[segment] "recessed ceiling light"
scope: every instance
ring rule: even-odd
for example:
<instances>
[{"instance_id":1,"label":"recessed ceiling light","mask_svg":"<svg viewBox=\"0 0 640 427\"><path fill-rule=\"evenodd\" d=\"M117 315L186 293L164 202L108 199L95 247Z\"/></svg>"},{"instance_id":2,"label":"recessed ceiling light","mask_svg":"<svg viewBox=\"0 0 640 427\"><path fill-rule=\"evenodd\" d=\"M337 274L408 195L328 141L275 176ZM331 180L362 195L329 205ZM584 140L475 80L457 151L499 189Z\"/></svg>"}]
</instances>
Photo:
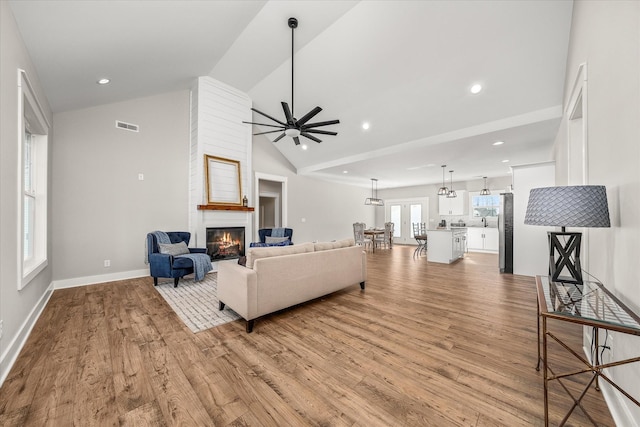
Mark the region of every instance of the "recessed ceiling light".
<instances>
[{"instance_id":1,"label":"recessed ceiling light","mask_svg":"<svg viewBox=\"0 0 640 427\"><path fill-rule=\"evenodd\" d=\"M370 123L368 122L363 122L362 127L364 130L368 130L370 127Z\"/></svg>"},{"instance_id":2,"label":"recessed ceiling light","mask_svg":"<svg viewBox=\"0 0 640 427\"><path fill-rule=\"evenodd\" d=\"M345 170L344 169L343 174L347 174L348 172L349 171Z\"/></svg>"},{"instance_id":3,"label":"recessed ceiling light","mask_svg":"<svg viewBox=\"0 0 640 427\"><path fill-rule=\"evenodd\" d=\"M470 90L472 94L478 94L482 89L482 85L481 85L477 83L473 85L472 85L470 89Z\"/></svg>"},{"instance_id":4,"label":"recessed ceiling light","mask_svg":"<svg viewBox=\"0 0 640 427\"><path fill-rule=\"evenodd\" d=\"M502 160L502 163L506 163L510 161L507 159L504 160Z\"/></svg>"},{"instance_id":5,"label":"recessed ceiling light","mask_svg":"<svg viewBox=\"0 0 640 427\"><path fill-rule=\"evenodd\" d=\"M492 145L496 146L504 144L504 141L497 141L492 144Z\"/></svg>"},{"instance_id":6,"label":"recessed ceiling light","mask_svg":"<svg viewBox=\"0 0 640 427\"><path fill-rule=\"evenodd\" d=\"M305 144L302 144L301 147L303 150L307 150L308 148L309 147Z\"/></svg>"},{"instance_id":7,"label":"recessed ceiling light","mask_svg":"<svg viewBox=\"0 0 640 427\"><path fill-rule=\"evenodd\" d=\"M105 85L110 83L110 79L106 78L102 78L97 81L97 84L101 85Z\"/></svg>"}]
</instances>

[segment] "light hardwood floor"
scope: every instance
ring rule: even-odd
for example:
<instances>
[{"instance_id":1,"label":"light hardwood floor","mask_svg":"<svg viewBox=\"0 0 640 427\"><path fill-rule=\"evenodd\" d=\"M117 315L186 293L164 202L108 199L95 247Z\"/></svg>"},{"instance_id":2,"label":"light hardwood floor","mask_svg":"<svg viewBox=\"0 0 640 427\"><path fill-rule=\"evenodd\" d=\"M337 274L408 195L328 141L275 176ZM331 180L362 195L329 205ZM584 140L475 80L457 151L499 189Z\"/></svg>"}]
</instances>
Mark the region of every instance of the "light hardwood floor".
<instances>
[{"instance_id":1,"label":"light hardwood floor","mask_svg":"<svg viewBox=\"0 0 640 427\"><path fill-rule=\"evenodd\" d=\"M153 287L150 277L55 291L0 392L0 425L5 426L161 426L165 425L198 426L543 426L542 373L536 371L536 302L534 278L499 274L496 255L471 253L454 265L429 264L424 257L412 259L413 247L397 246L368 255L368 278L364 292L357 284L337 293L257 320L253 334L246 334L244 321L237 321L196 334L186 328ZM590 389L584 405L601 426L614 425L600 393ZM552 425L557 425L571 403L555 385L550 392ZM580 326L557 322L549 325L580 349ZM555 366L576 366L570 358L556 350ZM579 408L567 425L590 425ZM574 381L565 381L572 390L579 385Z\"/></svg>"}]
</instances>

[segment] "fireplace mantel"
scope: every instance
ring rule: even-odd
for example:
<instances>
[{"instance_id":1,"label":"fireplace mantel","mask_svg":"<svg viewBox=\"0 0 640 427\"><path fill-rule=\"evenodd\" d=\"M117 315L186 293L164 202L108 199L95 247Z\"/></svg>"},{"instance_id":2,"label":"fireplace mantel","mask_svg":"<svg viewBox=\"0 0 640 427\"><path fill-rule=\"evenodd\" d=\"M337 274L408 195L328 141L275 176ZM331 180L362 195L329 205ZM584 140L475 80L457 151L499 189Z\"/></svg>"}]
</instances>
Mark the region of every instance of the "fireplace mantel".
<instances>
[{"instance_id":1,"label":"fireplace mantel","mask_svg":"<svg viewBox=\"0 0 640 427\"><path fill-rule=\"evenodd\" d=\"M255 208L253 207L242 206L232 205L197 205L197 210L217 210L236 211L240 211L253 212Z\"/></svg>"}]
</instances>

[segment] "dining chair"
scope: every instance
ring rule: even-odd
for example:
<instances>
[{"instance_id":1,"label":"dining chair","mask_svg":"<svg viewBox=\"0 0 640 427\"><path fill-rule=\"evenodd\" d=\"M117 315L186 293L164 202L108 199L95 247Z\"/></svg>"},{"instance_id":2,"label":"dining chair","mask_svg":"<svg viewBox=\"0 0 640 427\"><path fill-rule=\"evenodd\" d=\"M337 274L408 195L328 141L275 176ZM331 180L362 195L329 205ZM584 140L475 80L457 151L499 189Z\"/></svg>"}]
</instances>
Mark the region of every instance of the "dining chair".
<instances>
[{"instance_id":1,"label":"dining chair","mask_svg":"<svg viewBox=\"0 0 640 427\"><path fill-rule=\"evenodd\" d=\"M414 237L418 245L414 251L413 257L421 255L421 253L427 251L427 240L426 225L423 221L422 223L412 223Z\"/></svg>"},{"instance_id":2,"label":"dining chair","mask_svg":"<svg viewBox=\"0 0 640 427\"><path fill-rule=\"evenodd\" d=\"M353 223L354 238L356 245L364 246L365 250L369 247L370 249L373 242L370 238L365 237L364 231L365 229L365 224L360 222Z\"/></svg>"},{"instance_id":3,"label":"dining chair","mask_svg":"<svg viewBox=\"0 0 640 427\"><path fill-rule=\"evenodd\" d=\"M384 234L380 234L375 236L375 240L374 243L377 247L381 246L386 248L390 248L390 243L391 235L393 224L392 222L386 222L385 225Z\"/></svg>"}]
</instances>

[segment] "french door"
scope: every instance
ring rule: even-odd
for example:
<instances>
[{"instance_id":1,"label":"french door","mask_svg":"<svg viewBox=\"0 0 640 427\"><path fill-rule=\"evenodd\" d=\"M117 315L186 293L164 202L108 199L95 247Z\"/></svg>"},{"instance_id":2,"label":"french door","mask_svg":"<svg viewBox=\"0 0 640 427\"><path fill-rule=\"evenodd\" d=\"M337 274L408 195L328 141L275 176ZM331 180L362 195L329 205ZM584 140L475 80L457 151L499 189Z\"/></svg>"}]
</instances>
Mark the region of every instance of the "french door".
<instances>
[{"instance_id":1,"label":"french door","mask_svg":"<svg viewBox=\"0 0 640 427\"><path fill-rule=\"evenodd\" d=\"M413 230L412 223L424 223L428 224L429 202L429 198L411 198L413 199L393 200L385 200L385 222L394 222L394 229L393 242L399 244L416 244L413 234Z\"/></svg>"}]
</instances>

